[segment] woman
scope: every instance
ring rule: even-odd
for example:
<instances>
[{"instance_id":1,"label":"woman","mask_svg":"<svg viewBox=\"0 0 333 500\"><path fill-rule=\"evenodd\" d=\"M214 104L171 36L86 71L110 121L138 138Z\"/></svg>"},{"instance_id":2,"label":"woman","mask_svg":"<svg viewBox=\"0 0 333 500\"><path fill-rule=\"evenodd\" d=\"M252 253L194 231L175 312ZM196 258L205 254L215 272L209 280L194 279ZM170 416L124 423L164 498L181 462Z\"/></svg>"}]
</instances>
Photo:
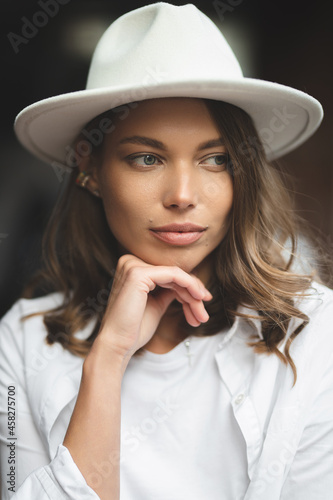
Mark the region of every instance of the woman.
<instances>
[{"instance_id":1,"label":"woman","mask_svg":"<svg viewBox=\"0 0 333 500\"><path fill-rule=\"evenodd\" d=\"M332 291L313 281L313 276L293 271L296 230L286 190L276 169L267 162L300 144L316 130L322 117L320 104L308 95L276 84L245 79L229 46L213 24L192 5L180 7L159 3L131 12L115 22L104 35L94 54L86 91L52 98L27 108L17 117L16 130L21 141L37 156L71 171L67 191L58 205L48 230L45 269L31 289L52 292L36 299L21 299L1 322L1 425L2 489L4 499L146 499L255 499L328 498L333 485L332 378ZM292 248L286 257L285 244Z\"/></svg>"}]
</instances>

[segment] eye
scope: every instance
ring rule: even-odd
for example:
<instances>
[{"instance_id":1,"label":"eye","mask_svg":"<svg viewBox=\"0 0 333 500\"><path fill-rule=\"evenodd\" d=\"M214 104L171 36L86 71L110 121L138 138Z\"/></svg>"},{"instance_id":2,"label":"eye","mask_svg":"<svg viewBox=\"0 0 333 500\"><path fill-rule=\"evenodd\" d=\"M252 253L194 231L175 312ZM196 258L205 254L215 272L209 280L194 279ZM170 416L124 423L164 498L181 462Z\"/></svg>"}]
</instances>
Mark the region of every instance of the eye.
<instances>
[{"instance_id":1,"label":"eye","mask_svg":"<svg viewBox=\"0 0 333 500\"><path fill-rule=\"evenodd\" d=\"M219 155L214 155L204 159L202 162L202 163L207 164L211 166L219 167L226 166L228 159L228 155L226 154L217 154Z\"/></svg>"},{"instance_id":2,"label":"eye","mask_svg":"<svg viewBox=\"0 0 333 500\"><path fill-rule=\"evenodd\" d=\"M144 155L138 155L133 157L129 157L129 160L131 164L139 166L152 166L157 164L161 162L160 161L155 155L150 154L146 154Z\"/></svg>"}]
</instances>

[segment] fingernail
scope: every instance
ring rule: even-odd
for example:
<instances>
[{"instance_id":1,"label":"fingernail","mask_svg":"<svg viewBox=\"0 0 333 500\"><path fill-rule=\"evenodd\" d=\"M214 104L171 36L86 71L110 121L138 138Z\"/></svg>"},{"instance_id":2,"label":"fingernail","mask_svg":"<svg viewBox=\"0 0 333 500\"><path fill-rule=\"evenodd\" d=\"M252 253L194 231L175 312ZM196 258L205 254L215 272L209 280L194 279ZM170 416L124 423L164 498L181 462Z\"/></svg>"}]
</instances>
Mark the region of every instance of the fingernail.
<instances>
[{"instance_id":1,"label":"fingernail","mask_svg":"<svg viewBox=\"0 0 333 500\"><path fill-rule=\"evenodd\" d=\"M206 310L204 311L205 315L205 320L204 318L203 322L207 322L209 319L209 315Z\"/></svg>"}]
</instances>

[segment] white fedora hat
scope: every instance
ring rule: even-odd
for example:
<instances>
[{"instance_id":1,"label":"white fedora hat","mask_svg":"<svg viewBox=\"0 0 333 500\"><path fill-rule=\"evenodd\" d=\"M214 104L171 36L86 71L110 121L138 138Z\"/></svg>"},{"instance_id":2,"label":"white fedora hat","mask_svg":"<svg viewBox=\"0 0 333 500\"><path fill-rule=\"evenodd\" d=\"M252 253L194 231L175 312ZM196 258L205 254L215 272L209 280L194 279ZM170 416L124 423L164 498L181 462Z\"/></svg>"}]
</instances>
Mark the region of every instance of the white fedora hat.
<instances>
[{"instance_id":1,"label":"white fedora hat","mask_svg":"<svg viewBox=\"0 0 333 500\"><path fill-rule=\"evenodd\" d=\"M211 20L193 5L176 6L165 3L155 3L130 12L117 19L105 32L97 46L92 59L86 89L46 99L29 106L18 115L15 122L15 131L22 144L35 155L49 163L56 163L65 165L69 147L87 123L101 113L124 104L152 98L171 97L188 97L205 98L228 102L245 110L252 118L265 147L269 159L274 159L296 148L314 133L322 120L323 112L319 102L304 92L275 83L244 77L237 59L220 31Z\"/></svg>"}]
</instances>

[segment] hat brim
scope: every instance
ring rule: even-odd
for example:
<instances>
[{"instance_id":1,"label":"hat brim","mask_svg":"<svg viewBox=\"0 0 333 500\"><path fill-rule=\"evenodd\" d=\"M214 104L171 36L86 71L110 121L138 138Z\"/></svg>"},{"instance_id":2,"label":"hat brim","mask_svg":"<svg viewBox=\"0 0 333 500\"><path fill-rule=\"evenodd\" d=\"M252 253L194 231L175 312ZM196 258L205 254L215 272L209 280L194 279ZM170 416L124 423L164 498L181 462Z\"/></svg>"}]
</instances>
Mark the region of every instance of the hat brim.
<instances>
[{"instance_id":1,"label":"hat brim","mask_svg":"<svg viewBox=\"0 0 333 500\"><path fill-rule=\"evenodd\" d=\"M241 80L168 82L163 84L154 84L137 87L108 87L78 91L45 99L29 106L19 113L15 121L15 131L22 144L37 157L51 164L66 165L66 158L74 140L89 121L106 111L124 104L155 98L172 97L190 97L211 99L231 103L245 110L252 118L264 145L268 159L273 160L293 150L309 138L319 126L323 116L322 107L318 101L304 92L279 84L255 79L245 78Z\"/></svg>"}]
</instances>

